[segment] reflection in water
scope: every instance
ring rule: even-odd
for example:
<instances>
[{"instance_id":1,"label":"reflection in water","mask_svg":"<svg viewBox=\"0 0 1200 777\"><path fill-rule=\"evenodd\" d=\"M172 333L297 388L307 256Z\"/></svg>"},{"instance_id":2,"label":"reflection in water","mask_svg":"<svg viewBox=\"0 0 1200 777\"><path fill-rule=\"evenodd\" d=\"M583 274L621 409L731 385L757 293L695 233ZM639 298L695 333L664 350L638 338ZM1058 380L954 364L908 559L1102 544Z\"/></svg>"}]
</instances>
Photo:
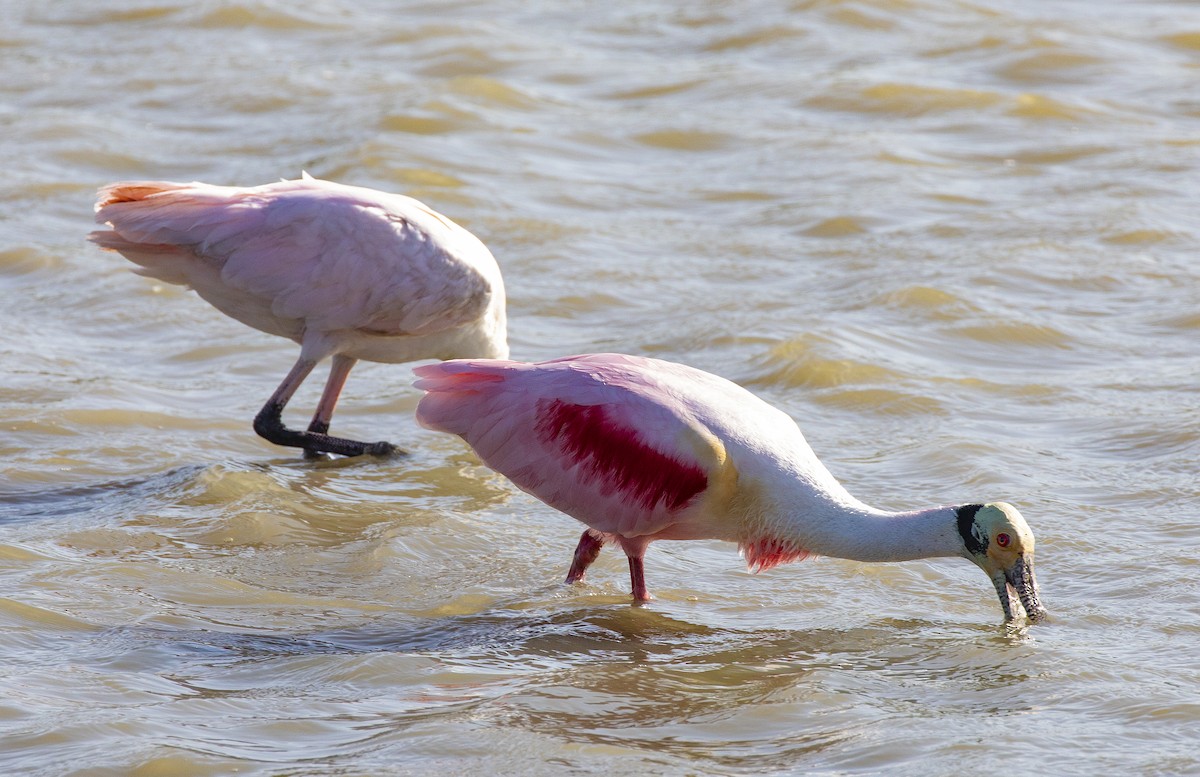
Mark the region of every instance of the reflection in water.
<instances>
[{"instance_id":1,"label":"reflection in water","mask_svg":"<svg viewBox=\"0 0 1200 777\"><path fill-rule=\"evenodd\" d=\"M940 634L926 623L886 621L853 629L735 631L701 626L649 609L618 605L537 611L500 608L473 615L435 619L406 619L349 630L316 632L299 636L138 627L113 628L91 638L92 660L100 665L129 661L170 681L152 691L189 727L190 709L221 710L228 721L208 744L225 755L240 757L263 746L252 730L232 723L254 713L242 701L272 698L302 724L307 715L291 711L296 690L302 688L307 707L340 707L341 725L329 718L314 735L313 758L328 757L375 739L388 740L428 726L500 726L579 745L632 748L657 757L738 769L783 769L813 760L819 754L871 742L870 723L894 717L972 714L1011 715L1030 708L1018 702L1033 674L1016 657L1005 670L971 664L988 629L962 629ZM928 705L921 688L947 686L941 707ZM897 634L925 634L920 648L898 648ZM871 699L864 720L863 697Z\"/></svg>"},{"instance_id":2,"label":"reflection in water","mask_svg":"<svg viewBox=\"0 0 1200 777\"><path fill-rule=\"evenodd\" d=\"M144 501L150 495L163 500L169 500L175 497L183 485L193 480L203 468L199 464L135 478L109 480L88 484L71 484L46 488L26 488L0 493L0 522L25 521L57 518L88 513L94 510L97 514L118 509L123 505Z\"/></svg>"}]
</instances>

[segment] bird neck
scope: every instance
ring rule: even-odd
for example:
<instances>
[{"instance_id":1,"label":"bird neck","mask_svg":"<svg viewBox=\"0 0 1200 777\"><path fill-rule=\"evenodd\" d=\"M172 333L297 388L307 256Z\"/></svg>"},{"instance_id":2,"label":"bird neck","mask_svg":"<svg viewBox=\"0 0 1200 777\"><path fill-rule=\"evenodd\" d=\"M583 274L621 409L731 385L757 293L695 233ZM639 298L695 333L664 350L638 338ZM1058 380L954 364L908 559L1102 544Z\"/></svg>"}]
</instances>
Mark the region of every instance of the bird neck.
<instances>
[{"instance_id":1,"label":"bird neck","mask_svg":"<svg viewBox=\"0 0 1200 777\"><path fill-rule=\"evenodd\" d=\"M840 530L837 534L838 552L829 554L849 559L869 562L914 560L923 558L964 556L964 546L957 528L957 518L953 507L943 506L904 512L887 512L864 506L860 509L846 511L842 513Z\"/></svg>"},{"instance_id":2,"label":"bird neck","mask_svg":"<svg viewBox=\"0 0 1200 777\"><path fill-rule=\"evenodd\" d=\"M800 549L810 554L868 562L904 561L924 558L964 556L964 546L958 531L954 506L944 506L905 512L888 512L869 507L843 491L819 502L791 503L778 513L779 520L766 532L766 536L784 547Z\"/></svg>"}]
</instances>

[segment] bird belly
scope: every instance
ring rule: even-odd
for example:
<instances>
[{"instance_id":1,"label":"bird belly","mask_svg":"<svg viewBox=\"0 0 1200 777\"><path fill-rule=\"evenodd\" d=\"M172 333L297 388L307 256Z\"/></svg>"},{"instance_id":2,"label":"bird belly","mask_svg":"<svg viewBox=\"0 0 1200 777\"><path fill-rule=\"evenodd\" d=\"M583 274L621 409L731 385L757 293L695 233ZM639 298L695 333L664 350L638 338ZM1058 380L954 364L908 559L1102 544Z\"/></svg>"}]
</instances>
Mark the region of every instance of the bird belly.
<instances>
[{"instance_id":1,"label":"bird belly","mask_svg":"<svg viewBox=\"0 0 1200 777\"><path fill-rule=\"evenodd\" d=\"M486 358L507 358L508 348L502 330L498 333L484 321L476 321L462 326L423 335L380 332L360 329L340 330L326 335L337 342L336 352L361 360L385 363L400 363L425 359Z\"/></svg>"},{"instance_id":2,"label":"bird belly","mask_svg":"<svg viewBox=\"0 0 1200 777\"><path fill-rule=\"evenodd\" d=\"M278 316L272 310L270 301L261 297L220 283L210 284L193 274L190 279L190 284L200 297L226 315L246 325L263 332L292 340L300 343L305 329L303 320Z\"/></svg>"}]
</instances>

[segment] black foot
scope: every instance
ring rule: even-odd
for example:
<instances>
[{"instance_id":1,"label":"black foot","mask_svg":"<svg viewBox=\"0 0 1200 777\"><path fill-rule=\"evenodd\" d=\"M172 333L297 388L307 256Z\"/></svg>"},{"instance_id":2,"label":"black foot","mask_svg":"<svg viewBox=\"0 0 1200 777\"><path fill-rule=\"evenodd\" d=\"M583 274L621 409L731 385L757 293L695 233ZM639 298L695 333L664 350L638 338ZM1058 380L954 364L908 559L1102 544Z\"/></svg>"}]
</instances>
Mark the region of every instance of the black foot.
<instances>
[{"instance_id":1,"label":"black foot","mask_svg":"<svg viewBox=\"0 0 1200 777\"><path fill-rule=\"evenodd\" d=\"M358 456L367 455L383 457L391 456L400 452L396 446L384 441L368 443L321 434L285 430L288 434L286 441L267 439L278 444L304 448L306 457L315 457L325 453L347 456Z\"/></svg>"},{"instance_id":2,"label":"black foot","mask_svg":"<svg viewBox=\"0 0 1200 777\"><path fill-rule=\"evenodd\" d=\"M399 448L385 441L370 443L365 444L364 454L385 457L389 457L403 452Z\"/></svg>"},{"instance_id":3,"label":"black foot","mask_svg":"<svg viewBox=\"0 0 1200 777\"><path fill-rule=\"evenodd\" d=\"M348 456L370 455L379 456L391 456L401 451L388 442L367 443L310 431L300 432L286 428L283 424L280 416L282 408L268 405L255 418L254 429L260 436L277 445L302 448L306 457L314 457L321 453L327 453Z\"/></svg>"}]
</instances>

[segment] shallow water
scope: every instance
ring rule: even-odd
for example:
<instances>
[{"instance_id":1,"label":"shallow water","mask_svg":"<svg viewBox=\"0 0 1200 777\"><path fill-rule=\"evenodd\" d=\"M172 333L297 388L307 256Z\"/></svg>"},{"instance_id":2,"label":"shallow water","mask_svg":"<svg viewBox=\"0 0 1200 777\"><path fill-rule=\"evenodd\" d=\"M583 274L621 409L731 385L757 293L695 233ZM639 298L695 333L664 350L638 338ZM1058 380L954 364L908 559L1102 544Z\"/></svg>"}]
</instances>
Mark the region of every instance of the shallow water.
<instances>
[{"instance_id":1,"label":"shallow water","mask_svg":"<svg viewBox=\"0 0 1200 777\"><path fill-rule=\"evenodd\" d=\"M0 710L0 772L25 775L794 774L1200 773L1200 521L1197 516L1200 241L1200 11L1193 4L894 0L672 4L283 2L264 0L13 3L0 36L0 300ZM350 379L333 431L401 443L411 455L394 461L308 461L255 438L249 421L294 360L296 347L229 321L188 292L132 276L123 260L85 244L95 188L114 179L159 178L251 185L300 173L415 195L476 232L499 258L509 287L512 353L523 360L608 349L685 361L741 382L797 418L829 468L866 502L892 509L991 499L1016 502L1038 533L1038 572L1050 622L1006 629L989 583L955 559L879 566L821 558L749 576L730 545L660 542L646 557L654 604L631 608L621 554L608 550L583 586L561 585L579 528L482 467L460 441L418 429L409 366L360 365ZM316 403L318 380L294 400L298 419Z\"/></svg>"}]
</instances>

